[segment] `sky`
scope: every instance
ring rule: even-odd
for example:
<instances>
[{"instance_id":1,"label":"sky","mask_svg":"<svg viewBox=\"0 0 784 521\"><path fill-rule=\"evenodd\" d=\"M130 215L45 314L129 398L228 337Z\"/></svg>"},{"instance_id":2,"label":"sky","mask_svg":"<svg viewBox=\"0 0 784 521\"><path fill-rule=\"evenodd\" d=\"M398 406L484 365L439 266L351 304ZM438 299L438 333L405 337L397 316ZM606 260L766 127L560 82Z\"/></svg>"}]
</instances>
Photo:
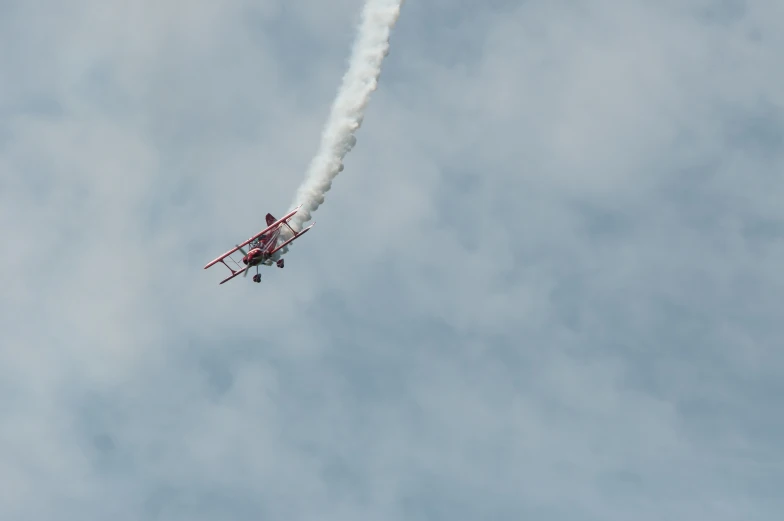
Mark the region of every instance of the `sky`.
<instances>
[{"instance_id":1,"label":"sky","mask_svg":"<svg viewBox=\"0 0 784 521\"><path fill-rule=\"evenodd\" d=\"M362 0L190 0L97 1L6 0L0 3L0 434L0 518L11 520L424 520L661 521L778 521L784 508L784 422L779 410L784 390L784 88L784 4L777 0L438 0L406 2L392 36L390 52L345 166L313 218L317 226L289 249L284 270L267 268L259 285L239 278L219 287L225 268L201 269L208 261L263 227L265 213L285 214L313 156L348 59Z\"/></svg>"}]
</instances>

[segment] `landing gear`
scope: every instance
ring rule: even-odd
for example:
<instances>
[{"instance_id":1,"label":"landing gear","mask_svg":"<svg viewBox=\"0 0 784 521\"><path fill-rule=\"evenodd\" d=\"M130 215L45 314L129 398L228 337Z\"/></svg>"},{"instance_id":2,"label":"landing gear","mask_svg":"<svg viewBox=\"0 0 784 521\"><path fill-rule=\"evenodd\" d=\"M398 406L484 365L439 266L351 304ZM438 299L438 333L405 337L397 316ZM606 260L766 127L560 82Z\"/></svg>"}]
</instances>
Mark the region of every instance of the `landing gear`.
<instances>
[{"instance_id":1,"label":"landing gear","mask_svg":"<svg viewBox=\"0 0 784 521\"><path fill-rule=\"evenodd\" d=\"M284 268L284 259L281 259L276 262L278 268Z\"/></svg>"},{"instance_id":2,"label":"landing gear","mask_svg":"<svg viewBox=\"0 0 784 521\"><path fill-rule=\"evenodd\" d=\"M261 274L258 274L258 273L254 275L252 280L257 283L260 283L261 281Z\"/></svg>"}]
</instances>

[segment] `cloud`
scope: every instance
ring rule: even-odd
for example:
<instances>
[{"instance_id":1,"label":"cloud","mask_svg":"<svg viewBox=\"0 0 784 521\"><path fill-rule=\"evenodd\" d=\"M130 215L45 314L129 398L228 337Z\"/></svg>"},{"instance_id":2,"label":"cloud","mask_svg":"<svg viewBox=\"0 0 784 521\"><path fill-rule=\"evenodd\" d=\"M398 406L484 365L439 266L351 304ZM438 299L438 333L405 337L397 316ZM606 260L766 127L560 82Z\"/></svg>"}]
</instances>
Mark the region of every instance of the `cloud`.
<instances>
[{"instance_id":1,"label":"cloud","mask_svg":"<svg viewBox=\"0 0 784 521\"><path fill-rule=\"evenodd\" d=\"M63 9L46 2L8 4L0 15L0 66L6 79L0 97L0 215L3 231L0 363L0 473L8 484L0 494L0 517L11 519L379 519L663 519L773 519L780 508L781 423L776 397L781 394L782 220L782 121L780 4L776 2L407 2L402 11L379 83L345 168L315 215L318 226L290 249L285 270L265 270L261 286L244 281L218 286L222 274L201 267L225 248L257 231L265 213L283 213L310 162L346 63L362 2L209 2L112 5L83 0Z\"/></svg>"}]
</instances>

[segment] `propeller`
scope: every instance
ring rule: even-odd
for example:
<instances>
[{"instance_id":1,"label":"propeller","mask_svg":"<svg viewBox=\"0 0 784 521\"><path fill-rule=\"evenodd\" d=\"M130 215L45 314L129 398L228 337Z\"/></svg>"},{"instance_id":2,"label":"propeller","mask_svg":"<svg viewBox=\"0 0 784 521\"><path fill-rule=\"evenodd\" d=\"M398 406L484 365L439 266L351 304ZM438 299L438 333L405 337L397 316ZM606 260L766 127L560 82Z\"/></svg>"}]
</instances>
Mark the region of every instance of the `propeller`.
<instances>
[{"instance_id":1,"label":"propeller","mask_svg":"<svg viewBox=\"0 0 784 521\"><path fill-rule=\"evenodd\" d=\"M243 273L243 277L245 278L252 264L248 263L246 268ZM243 256L247 256L247 252L240 246L236 245L239 250L243 255Z\"/></svg>"}]
</instances>

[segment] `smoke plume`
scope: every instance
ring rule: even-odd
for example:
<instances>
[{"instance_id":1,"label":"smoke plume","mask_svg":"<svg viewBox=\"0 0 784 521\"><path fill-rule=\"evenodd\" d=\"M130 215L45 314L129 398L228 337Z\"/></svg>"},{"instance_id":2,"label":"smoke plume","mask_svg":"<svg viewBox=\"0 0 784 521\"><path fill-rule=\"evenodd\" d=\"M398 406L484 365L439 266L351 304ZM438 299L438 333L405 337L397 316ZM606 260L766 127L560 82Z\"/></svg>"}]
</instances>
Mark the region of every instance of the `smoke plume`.
<instances>
[{"instance_id":1,"label":"smoke plume","mask_svg":"<svg viewBox=\"0 0 784 521\"><path fill-rule=\"evenodd\" d=\"M343 160L356 143L355 133L362 124L364 113L372 92L376 89L383 60L388 53L390 33L398 19L403 0L367 0L349 61L349 66L333 104L330 115L323 131L319 150L310 165L305 180L299 188L291 209L303 203L302 209L290 220L293 229L298 230L311 219L311 214L324 202L326 193L331 187L332 181L343 169Z\"/></svg>"}]
</instances>

